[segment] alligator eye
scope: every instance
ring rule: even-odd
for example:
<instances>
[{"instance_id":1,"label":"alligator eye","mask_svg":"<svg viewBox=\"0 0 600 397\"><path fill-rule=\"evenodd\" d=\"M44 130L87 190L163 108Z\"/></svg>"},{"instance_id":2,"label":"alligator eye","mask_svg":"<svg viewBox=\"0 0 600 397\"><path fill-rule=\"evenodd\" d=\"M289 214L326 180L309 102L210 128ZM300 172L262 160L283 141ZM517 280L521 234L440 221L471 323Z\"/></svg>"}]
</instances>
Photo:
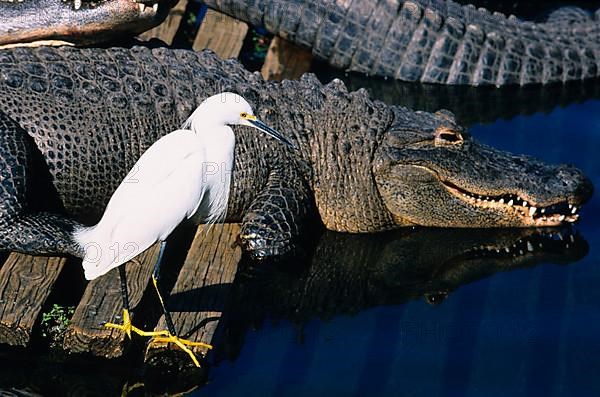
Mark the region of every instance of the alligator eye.
<instances>
[{"instance_id":1,"label":"alligator eye","mask_svg":"<svg viewBox=\"0 0 600 397\"><path fill-rule=\"evenodd\" d=\"M443 126L436 129L435 134L435 143L440 145L455 144L461 144L464 139L461 133L447 127Z\"/></svg>"}]
</instances>

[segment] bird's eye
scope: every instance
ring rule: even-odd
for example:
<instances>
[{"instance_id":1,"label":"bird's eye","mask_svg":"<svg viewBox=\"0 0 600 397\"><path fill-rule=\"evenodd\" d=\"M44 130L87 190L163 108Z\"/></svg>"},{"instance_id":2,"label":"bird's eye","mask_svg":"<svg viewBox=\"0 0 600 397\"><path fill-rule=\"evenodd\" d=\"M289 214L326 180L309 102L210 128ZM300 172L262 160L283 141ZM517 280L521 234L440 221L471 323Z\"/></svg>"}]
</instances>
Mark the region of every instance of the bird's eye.
<instances>
[{"instance_id":1,"label":"bird's eye","mask_svg":"<svg viewBox=\"0 0 600 397\"><path fill-rule=\"evenodd\" d=\"M246 112L242 112L240 115L240 117L245 119L246 117L247 119L248 114Z\"/></svg>"}]
</instances>

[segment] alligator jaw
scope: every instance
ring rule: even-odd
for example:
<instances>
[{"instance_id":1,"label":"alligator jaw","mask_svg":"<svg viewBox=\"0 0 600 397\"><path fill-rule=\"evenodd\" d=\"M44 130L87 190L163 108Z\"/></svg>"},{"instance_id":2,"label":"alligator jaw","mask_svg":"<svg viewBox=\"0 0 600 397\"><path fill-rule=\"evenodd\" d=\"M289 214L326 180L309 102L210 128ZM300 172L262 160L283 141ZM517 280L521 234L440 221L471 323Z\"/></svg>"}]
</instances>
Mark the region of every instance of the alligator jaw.
<instances>
[{"instance_id":1,"label":"alligator jaw","mask_svg":"<svg viewBox=\"0 0 600 397\"><path fill-rule=\"evenodd\" d=\"M552 227L577 221L579 208L591 197L593 189L591 182L576 169L565 166L550 167L543 180L537 185L532 180L525 182L518 180L511 184L513 177L507 175L505 183L498 183L496 178L504 178L497 175L491 177L481 170L470 173L461 171L459 167L442 169L436 164L427 165L410 163L389 165L384 164L375 166L375 179L381 195L397 227L415 225L431 227L490 228ZM448 166L456 163L448 162Z\"/></svg>"},{"instance_id":2,"label":"alligator jaw","mask_svg":"<svg viewBox=\"0 0 600 397\"><path fill-rule=\"evenodd\" d=\"M159 4L159 0L130 0L131 4L130 3L128 8L127 0L120 0L118 1L121 11L128 11L129 8L134 12L136 7L139 10L140 14L145 12L152 13L153 16L157 13ZM95 8L99 5L97 4L107 1L107 0L94 2L90 2L85 0L63 0L63 2L68 3L72 3L72 9L77 10L84 8ZM113 0L108 0L109 1L115 1Z\"/></svg>"},{"instance_id":3,"label":"alligator jaw","mask_svg":"<svg viewBox=\"0 0 600 397\"><path fill-rule=\"evenodd\" d=\"M0 13L7 15L0 26L0 48L25 45L31 46L37 43L46 44L51 40L59 44L85 45L95 43L105 42L125 36L132 36L158 25L166 16L176 1L172 0L104 0L100 1L78 0L57 0L35 1L30 0L19 3L10 3L0 2Z\"/></svg>"},{"instance_id":4,"label":"alligator jaw","mask_svg":"<svg viewBox=\"0 0 600 397\"><path fill-rule=\"evenodd\" d=\"M509 193L497 195L482 195L467 191L447 181L441 180L442 185L453 195L472 206L482 209L499 210L508 212L512 211L523 219L523 225L529 227L543 227L558 226L565 222L570 223L576 222L579 218L579 207L564 200L551 203L539 204L530 199L524 199L519 194L513 193Z\"/></svg>"}]
</instances>

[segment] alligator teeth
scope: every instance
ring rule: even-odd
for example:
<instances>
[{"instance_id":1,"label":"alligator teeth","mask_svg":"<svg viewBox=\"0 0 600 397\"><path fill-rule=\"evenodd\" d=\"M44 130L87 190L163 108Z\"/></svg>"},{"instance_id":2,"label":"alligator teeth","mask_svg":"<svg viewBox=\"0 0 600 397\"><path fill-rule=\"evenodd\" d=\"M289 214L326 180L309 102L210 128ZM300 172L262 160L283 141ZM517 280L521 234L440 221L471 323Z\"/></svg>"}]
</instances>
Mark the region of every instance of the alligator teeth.
<instances>
[{"instance_id":1,"label":"alligator teeth","mask_svg":"<svg viewBox=\"0 0 600 397\"><path fill-rule=\"evenodd\" d=\"M513 199L510 199L507 204L508 206L512 206L514 202L513 203Z\"/></svg>"},{"instance_id":2,"label":"alligator teeth","mask_svg":"<svg viewBox=\"0 0 600 397\"><path fill-rule=\"evenodd\" d=\"M142 3L138 3L138 5L140 12L144 12L146 7L146 5Z\"/></svg>"},{"instance_id":3,"label":"alligator teeth","mask_svg":"<svg viewBox=\"0 0 600 397\"><path fill-rule=\"evenodd\" d=\"M500 204L504 204L504 200L502 197L499 201Z\"/></svg>"},{"instance_id":4,"label":"alligator teeth","mask_svg":"<svg viewBox=\"0 0 600 397\"><path fill-rule=\"evenodd\" d=\"M577 207L574 206L571 211L571 214L575 214L577 211Z\"/></svg>"},{"instance_id":5,"label":"alligator teeth","mask_svg":"<svg viewBox=\"0 0 600 397\"><path fill-rule=\"evenodd\" d=\"M521 204L525 207L527 207L528 203L527 201L523 201L523 204Z\"/></svg>"},{"instance_id":6,"label":"alligator teeth","mask_svg":"<svg viewBox=\"0 0 600 397\"><path fill-rule=\"evenodd\" d=\"M533 245L531 245L531 244L528 240L527 245L527 251L532 252L533 252Z\"/></svg>"},{"instance_id":7,"label":"alligator teeth","mask_svg":"<svg viewBox=\"0 0 600 397\"><path fill-rule=\"evenodd\" d=\"M543 214L545 213L545 209L543 207L541 210L542 215Z\"/></svg>"},{"instance_id":8,"label":"alligator teeth","mask_svg":"<svg viewBox=\"0 0 600 397\"><path fill-rule=\"evenodd\" d=\"M564 215L560 215L558 219L562 222L565 218L565 216Z\"/></svg>"},{"instance_id":9,"label":"alligator teeth","mask_svg":"<svg viewBox=\"0 0 600 397\"><path fill-rule=\"evenodd\" d=\"M80 9L82 4L82 0L75 0L74 2L74 6L75 10L79 10Z\"/></svg>"},{"instance_id":10,"label":"alligator teeth","mask_svg":"<svg viewBox=\"0 0 600 397\"><path fill-rule=\"evenodd\" d=\"M529 216L532 217L536 213L537 209L537 208L532 206L531 208L530 206L529 212Z\"/></svg>"},{"instance_id":11,"label":"alligator teeth","mask_svg":"<svg viewBox=\"0 0 600 397\"><path fill-rule=\"evenodd\" d=\"M154 12L157 12L158 10L158 3L154 3L152 7Z\"/></svg>"}]
</instances>

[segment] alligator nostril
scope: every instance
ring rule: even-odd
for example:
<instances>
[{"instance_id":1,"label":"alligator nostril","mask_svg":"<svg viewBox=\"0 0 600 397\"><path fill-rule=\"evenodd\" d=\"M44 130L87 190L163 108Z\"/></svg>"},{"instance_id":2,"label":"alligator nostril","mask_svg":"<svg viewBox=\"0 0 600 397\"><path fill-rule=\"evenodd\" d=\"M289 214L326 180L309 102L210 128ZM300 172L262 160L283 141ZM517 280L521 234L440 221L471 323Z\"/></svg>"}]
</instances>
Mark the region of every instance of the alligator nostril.
<instances>
[{"instance_id":1,"label":"alligator nostril","mask_svg":"<svg viewBox=\"0 0 600 397\"><path fill-rule=\"evenodd\" d=\"M559 168L557 175L561 182L561 184L568 190L572 190L575 200L572 202L581 204L589 200L593 194L594 188L593 184L589 178L583 174L583 172L577 168L569 165L564 165Z\"/></svg>"}]
</instances>

